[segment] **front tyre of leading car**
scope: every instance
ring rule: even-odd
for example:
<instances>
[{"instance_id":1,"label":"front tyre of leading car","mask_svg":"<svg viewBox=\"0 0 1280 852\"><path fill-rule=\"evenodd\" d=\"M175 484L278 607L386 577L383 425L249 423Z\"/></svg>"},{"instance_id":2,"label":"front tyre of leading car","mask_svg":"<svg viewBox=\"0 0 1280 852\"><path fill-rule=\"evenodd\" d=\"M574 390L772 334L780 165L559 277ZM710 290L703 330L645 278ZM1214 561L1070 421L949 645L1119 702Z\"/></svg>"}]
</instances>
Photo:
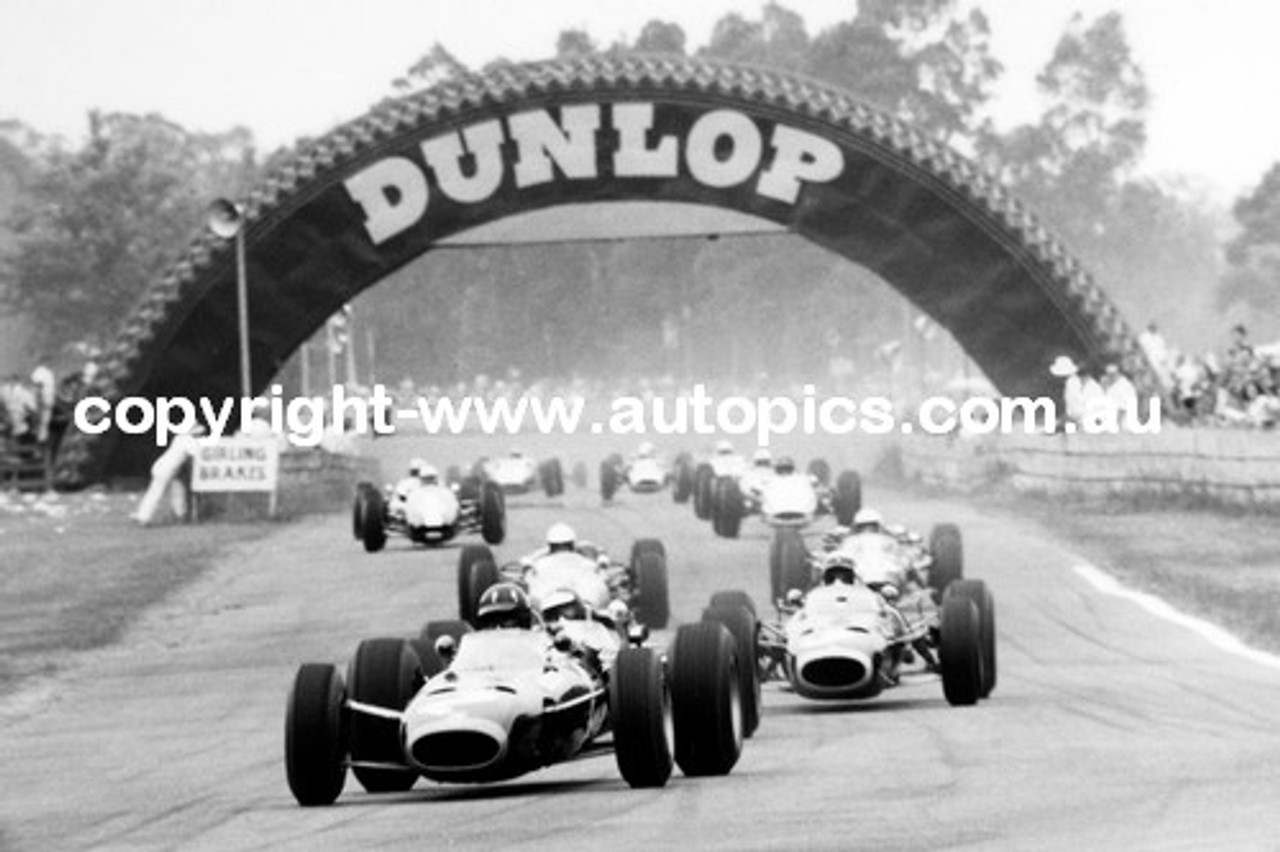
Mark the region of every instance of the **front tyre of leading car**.
<instances>
[{"instance_id":1,"label":"front tyre of leading car","mask_svg":"<svg viewBox=\"0 0 1280 852\"><path fill-rule=\"evenodd\" d=\"M685 775L690 777L728 774L740 756L745 732L739 658L734 638L721 623L710 621L681 625L669 652L669 673L675 736L675 760Z\"/></svg>"},{"instance_id":2,"label":"front tyre of leading car","mask_svg":"<svg viewBox=\"0 0 1280 852\"><path fill-rule=\"evenodd\" d=\"M343 711L346 695L342 678L335 666L329 664L307 663L299 668L288 698L285 723L285 761L288 784L297 802L304 806L331 805L340 794L345 783L347 742Z\"/></svg>"},{"instance_id":3,"label":"front tyre of leading car","mask_svg":"<svg viewBox=\"0 0 1280 852\"><path fill-rule=\"evenodd\" d=\"M609 689L616 763L623 778L632 788L664 786L671 775L673 764L672 744L674 740L671 701L661 661L651 648L624 648L619 653L612 671Z\"/></svg>"}]
</instances>

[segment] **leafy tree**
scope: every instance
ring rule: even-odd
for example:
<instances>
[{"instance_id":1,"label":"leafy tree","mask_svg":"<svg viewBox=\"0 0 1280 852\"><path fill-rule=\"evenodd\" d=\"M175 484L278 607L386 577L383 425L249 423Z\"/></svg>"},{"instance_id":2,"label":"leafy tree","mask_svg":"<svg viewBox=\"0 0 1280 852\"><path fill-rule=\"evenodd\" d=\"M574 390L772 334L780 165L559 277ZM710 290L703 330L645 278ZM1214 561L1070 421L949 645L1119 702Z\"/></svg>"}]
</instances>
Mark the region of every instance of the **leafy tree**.
<instances>
[{"instance_id":1,"label":"leafy tree","mask_svg":"<svg viewBox=\"0 0 1280 852\"><path fill-rule=\"evenodd\" d=\"M596 53L598 49L595 42L583 29L570 29L561 32L556 42L556 56L562 58L577 56L585 56Z\"/></svg>"},{"instance_id":2,"label":"leafy tree","mask_svg":"<svg viewBox=\"0 0 1280 852\"><path fill-rule=\"evenodd\" d=\"M1228 307L1240 303L1263 312L1274 313L1280 306L1280 162L1271 167L1254 190L1236 201L1233 207L1233 214L1240 228L1239 233L1226 245L1225 256L1228 267L1218 294L1219 306Z\"/></svg>"},{"instance_id":3,"label":"leafy tree","mask_svg":"<svg viewBox=\"0 0 1280 852\"><path fill-rule=\"evenodd\" d=\"M761 19L753 22L734 12L723 17L715 24L708 44L699 52L700 56L743 62L763 64L782 69L801 70L806 66L809 39L802 16L772 1L763 7Z\"/></svg>"},{"instance_id":4,"label":"leafy tree","mask_svg":"<svg viewBox=\"0 0 1280 852\"><path fill-rule=\"evenodd\" d=\"M428 51L407 69L404 75L393 80L391 86L397 96L405 96L438 84L447 80L463 77L470 73L469 68L437 41Z\"/></svg>"},{"instance_id":5,"label":"leafy tree","mask_svg":"<svg viewBox=\"0 0 1280 852\"><path fill-rule=\"evenodd\" d=\"M238 196L249 186L255 163L251 135L241 129L218 135L192 134L159 116L90 113L89 140L78 150L53 149L36 163L36 171L9 217L16 244L4 267L1 297L5 310L26 316L38 330L38 344L54 347L80 339L100 343L126 315L144 288L164 270L203 222L207 201L218 195Z\"/></svg>"},{"instance_id":6,"label":"leafy tree","mask_svg":"<svg viewBox=\"0 0 1280 852\"><path fill-rule=\"evenodd\" d=\"M654 19L644 25L632 46L635 51L657 53L670 53L684 55L686 51L686 35L681 27L677 23L671 22L666 22Z\"/></svg>"}]
</instances>

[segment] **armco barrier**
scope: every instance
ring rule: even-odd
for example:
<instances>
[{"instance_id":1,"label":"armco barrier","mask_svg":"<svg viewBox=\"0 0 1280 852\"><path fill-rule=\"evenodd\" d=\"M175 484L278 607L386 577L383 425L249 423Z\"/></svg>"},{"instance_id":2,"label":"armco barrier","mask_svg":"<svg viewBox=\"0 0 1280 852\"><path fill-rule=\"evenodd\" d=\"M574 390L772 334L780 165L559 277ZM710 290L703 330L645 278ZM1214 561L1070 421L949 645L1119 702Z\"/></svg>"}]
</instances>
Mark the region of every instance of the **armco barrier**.
<instances>
[{"instance_id":1,"label":"armco barrier","mask_svg":"<svg viewBox=\"0 0 1280 852\"><path fill-rule=\"evenodd\" d=\"M1280 506L1280 433L1254 430L1170 428L1154 435L1005 435L964 438L954 437L904 436L899 444L903 474L909 479L970 491L1003 481L1020 490L1058 494L1154 496L1203 499L1239 505Z\"/></svg>"}]
</instances>

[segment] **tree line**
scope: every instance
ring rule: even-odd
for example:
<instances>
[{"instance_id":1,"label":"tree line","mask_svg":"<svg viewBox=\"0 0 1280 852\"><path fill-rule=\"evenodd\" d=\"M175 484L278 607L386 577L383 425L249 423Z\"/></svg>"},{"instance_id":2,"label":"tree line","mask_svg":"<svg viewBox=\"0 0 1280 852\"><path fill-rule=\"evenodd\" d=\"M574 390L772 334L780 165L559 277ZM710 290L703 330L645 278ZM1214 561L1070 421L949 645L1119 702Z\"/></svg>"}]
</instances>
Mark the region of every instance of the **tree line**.
<instances>
[{"instance_id":1,"label":"tree line","mask_svg":"<svg viewBox=\"0 0 1280 852\"><path fill-rule=\"evenodd\" d=\"M556 56L645 52L745 61L802 73L847 89L856 97L914 123L999 175L1087 266L1135 326L1157 319L1173 339L1199 348L1215 345L1218 323L1206 331L1204 316L1265 317L1280 305L1280 162L1225 215L1190 181L1157 180L1139 175L1152 93L1128 43L1121 13L1071 18L1035 81L1043 104L1037 121L1002 130L990 118L993 93L1005 70L991 51L991 23L980 9L949 0L863 0L848 19L813 33L799 13L771 1L754 17L731 12L716 23L706 44L694 48L678 24L653 19L630 40L601 43L582 30L565 29L554 45ZM379 373L442 383L519 366L527 375L680 373L692 360L700 373L744 378L762 372L813 376L837 352L864 366L902 337L911 324L901 300L875 276L791 236L773 235L745 238L500 247L435 253L364 294L355 305L357 328L375 337ZM71 148L15 121L0 122L0 308L26 319L35 332L34 347L53 352L73 342L105 343L145 286L161 275L203 224L205 206L215 196L241 197L286 151L263 154L243 127L216 134L192 133L158 115L94 114L84 144ZM441 45L433 45L389 86L388 97L399 97L472 70ZM780 280L808 286L778 288Z\"/></svg>"}]
</instances>

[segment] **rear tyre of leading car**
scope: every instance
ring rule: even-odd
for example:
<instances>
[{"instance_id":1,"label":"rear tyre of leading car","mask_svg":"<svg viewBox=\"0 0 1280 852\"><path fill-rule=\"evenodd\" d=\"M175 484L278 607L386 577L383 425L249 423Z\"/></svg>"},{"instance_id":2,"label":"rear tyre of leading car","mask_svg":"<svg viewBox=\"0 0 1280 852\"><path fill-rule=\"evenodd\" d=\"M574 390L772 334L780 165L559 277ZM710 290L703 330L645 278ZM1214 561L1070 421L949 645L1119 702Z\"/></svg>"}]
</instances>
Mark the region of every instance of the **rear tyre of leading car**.
<instances>
[{"instance_id":1,"label":"rear tyre of leading car","mask_svg":"<svg viewBox=\"0 0 1280 852\"><path fill-rule=\"evenodd\" d=\"M405 640L396 637L362 640L351 662L348 675L348 695L354 701L394 711L402 711L423 679L417 655ZM360 762L404 764L399 721L354 711L349 715L350 751L354 776L368 792L396 792L411 789L419 774L411 768L397 769L353 765Z\"/></svg>"},{"instance_id":2,"label":"rear tyre of leading car","mask_svg":"<svg viewBox=\"0 0 1280 852\"><path fill-rule=\"evenodd\" d=\"M478 601L483 592L500 580L500 574L490 548L484 545L465 545L460 553L457 571L457 586L459 619L474 625Z\"/></svg>"},{"instance_id":3,"label":"rear tyre of leading car","mask_svg":"<svg viewBox=\"0 0 1280 852\"><path fill-rule=\"evenodd\" d=\"M732 596L747 596L741 592L721 592L713 596L711 605L702 613L702 621L722 624L734 638L738 659L739 688L742 701L743 736L748 738L752 736L758 727L760 718L761 684L759 673L758 623L749 599L746 606L741 603L716 605L717 595L723 601Z\"/></svg>"}]
</instances>

